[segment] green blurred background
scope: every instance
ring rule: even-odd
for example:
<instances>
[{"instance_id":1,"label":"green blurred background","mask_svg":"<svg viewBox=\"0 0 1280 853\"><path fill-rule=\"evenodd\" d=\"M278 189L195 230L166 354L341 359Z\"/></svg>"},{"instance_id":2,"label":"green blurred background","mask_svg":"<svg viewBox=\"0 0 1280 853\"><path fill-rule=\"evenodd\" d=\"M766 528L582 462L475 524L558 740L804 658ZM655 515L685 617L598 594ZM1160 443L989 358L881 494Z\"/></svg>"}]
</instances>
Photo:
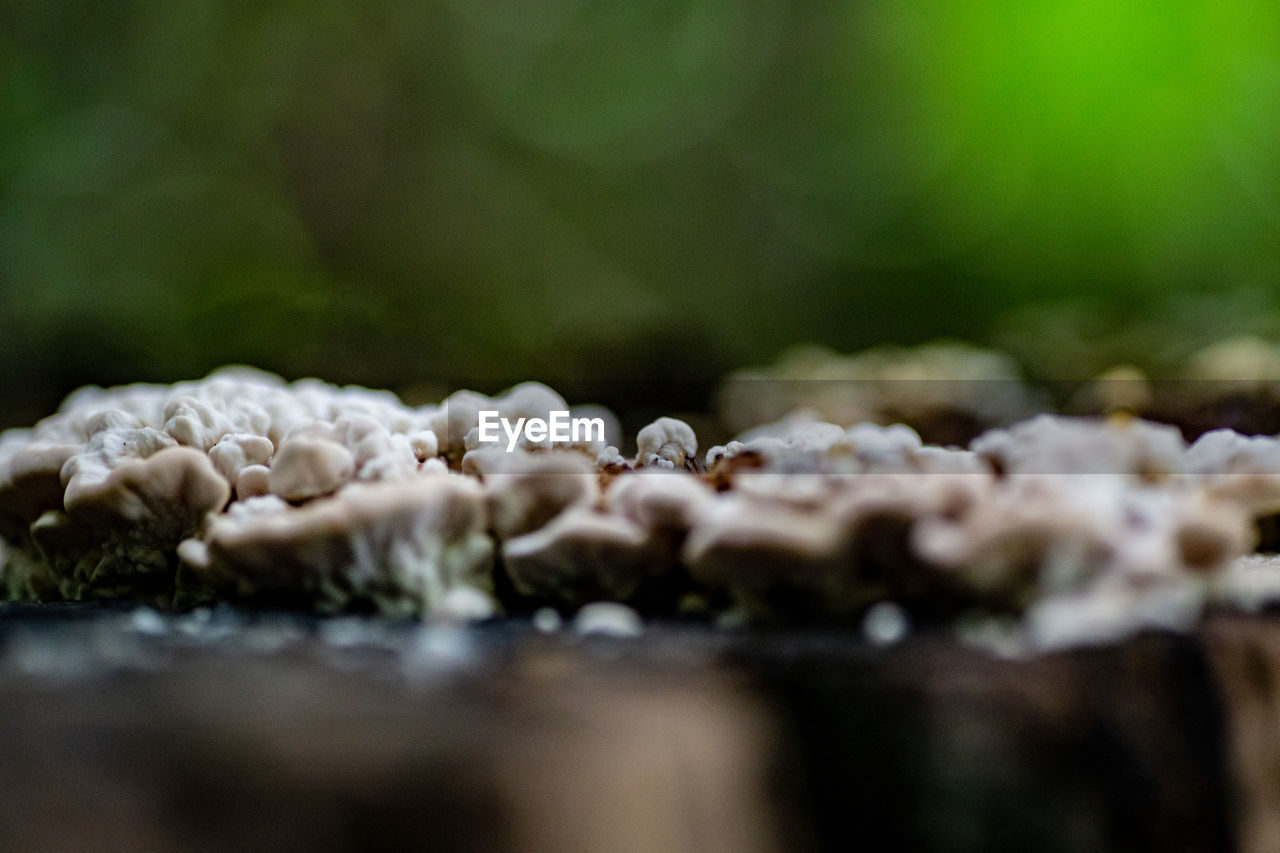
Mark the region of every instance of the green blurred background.
<instances>
[{"instance_id":1,"label":"green blurred background","mask_svg":"<svg viewBox=\"0 0 1280 853\"><path fill-rule=\"evenodd\" d=\"M532 376L615 406L698 407L727 369L771 360L787 345L810 340L843 350L950 335L1005 346L1037 372L1083 376L1114 358L1154 363L1231 331L1280 332L1280 9L1274 2L902 0L800 4L769 0L368 0L136 0L124 3L0 0L0 425L31 422L77 384L193 378L224 362L248 362L286 374L413 390L470 383L490 390Z\"/></svg>"}]
</instances>

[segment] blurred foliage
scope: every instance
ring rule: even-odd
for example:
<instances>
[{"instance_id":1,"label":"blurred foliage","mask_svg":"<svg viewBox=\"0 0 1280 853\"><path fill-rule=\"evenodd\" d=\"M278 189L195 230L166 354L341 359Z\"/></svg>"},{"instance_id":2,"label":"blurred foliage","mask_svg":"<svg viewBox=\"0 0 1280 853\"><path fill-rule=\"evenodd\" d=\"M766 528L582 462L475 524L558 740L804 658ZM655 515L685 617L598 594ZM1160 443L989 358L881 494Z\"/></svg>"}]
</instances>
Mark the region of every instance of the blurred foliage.
<instances>
[{"instance_id":1,"label":"blurred foliage","mask_svg":"<svg viewBox=\"0 0 1280 853\"><path fill-rule=\"evenodd\" d=\"M78 383L192 377L224 362L249 362L284 373L400 388L430 382L495 387L526 376L563 383L614 406L698 406L725 369L771 359L783 346L807 340L843 349L943 335L1004 343L1044 371L1084 374L1097 344L1115 360L1158 360L1208 327L1274 332L1280 252L1280 7L1257 0L1053 0L1038 4L945 0L785 3L780 0L434 0L135 1L127 3L0 1L0 423L30 422Z\"/></svg>"}]
</instances>

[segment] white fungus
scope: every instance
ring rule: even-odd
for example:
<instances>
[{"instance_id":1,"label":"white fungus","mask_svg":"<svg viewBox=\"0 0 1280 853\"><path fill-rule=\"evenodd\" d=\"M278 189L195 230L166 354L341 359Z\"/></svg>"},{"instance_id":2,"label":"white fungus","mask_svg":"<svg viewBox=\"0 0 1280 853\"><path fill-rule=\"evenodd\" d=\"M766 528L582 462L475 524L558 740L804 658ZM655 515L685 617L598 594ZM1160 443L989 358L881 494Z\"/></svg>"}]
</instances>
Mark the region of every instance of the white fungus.
<instances>
[{"instance_id":1,"label":"white fungus","mask_svg":"<svg viewBox=\"0 0 1280 853\"><path fill-rule=\"evenodd\" d=\"M540 529L508 540L502 546L503 563L517 591L531 599L579 603L597 598L628 598L656 568L644 528L628 519L582 507L575 507L562 513Z\"/></svg>"},{"instance_id":2,"label":"white fungus","mask_svg":"<svg viewBox=\"0 0 1280 853\"><path fill-rule=\"evenodd\" d=\"M840 420L831 404L866 406L880 414L941 409L973 415L952 376L944 375L938 349L849 361L816 358L803 369L837 379L878 377L913 391L896 402L876 383L854 382L807 412L794 405L706 454L705 475L693 427L664 417L639 430L634 460L618 452L617 419L599 409L572 409L604 419L606 435L562 444L525 436L510 452L478 442L479 411L494 410L509 418L544 418L568 406L550 387L526 382L494 397L459 390L438 406L408 407L388 393L305 380L293 383L246 368L225 369L197 382L77 391L36 427L0 433L0 582L10 596L36 599L125 598L161 608L224 600L336 610L363 607L461 622L489 618L507 605L579 608L574 630L632 633L640 617L623 605L689 607L714 619L840 619L857 623L873 645L897 643L919 618L960 624L960 613L1004 621L1027 648L1043 650L1118 639L1141 630L1185 630L1209 603L1250 611L1280 603L1280 573L1273 558L1248 557L1269 520L1280 512L1280 439L1212 430L1188 448L1177 429L1126 417L1096 419L1043 416L987 431L964 449L927 444L911 426ZM1000 362L968 352L961 377L1009 376ZM533 618L537 630L552 630L560 616L545 607ZM1021 390L1009 390L1009 412L1028 399ZM144 631L156 622L141 609L133 618Z\"/></svg>"},{"instance_id":3,"label":"white fungus","mask_svg":"<svg viewBox=\"0 0 1280 853\"><path fill-rule=\"evenodd\" d=\"M184 542L177 554L194 576L216 585L229 585L240 598L292 598L302 594L333 610L353 601L367 601L388 612L427 612L444 603L449 592L464 585L486 592L491 588L492 543L487 535L483 496L480 486L467 478L447 474L389 483L350 485L333 497L295 508L266 497L247 502L244 511L212 517L202 537Z\"/></svg>"},{"instance_id":4,"label":"white fungus","mask_svg":"<svg viewBox=\"0 0 1280 853\"><path fill-rule=\"evenodd\" d=\"M351 452L337 442L303 436L288 438L281 446L270 468L269 488L272 493L290 501L299 501L332 493L351 478L356 467Z\"/></svg>"},{"instance_id":5,"label":"white fungus","mask_svg":"<svg viewBox=\"0 0 1280 853\"><path fill-rule=\"evenodd\" d=\"M253 466L266 466L275 451L274 445L264 436L249 434L225 434L209 449L209 456L215 467L233 486L237 484L241 474L247 468Z\"/></svg>"},{"instance_id":6,"label":"white fungus","mask_svg":"<svg viewBox=\"0 0 1280 853\"><path fill-rule=\"evenodd\" d=\"M548 634L557 632L562 626L562 619L558 611L550 607L541 607L534 612L532 618L532 625L538 632Z\"/></svg>"},{"instance_id":7,"label":"white fungus","mask_svg":"<svg viewBox=\"0 0 1280 853\"><path fill-rule=\"evenodd\" d=\"M236 496L240 500L246 500L253 497L265 496L271 493L270 478L270 469L265 465L249 465L240 470L235 483Z\"/></svg>"},{"instance_id":8,"label":"white fungus","mask_svg":"<svg viewBox=\"0 0 1280 853\"><path fill-rule=\"evenodd\" d=\"M643 621L636 611L626 605L615 602L594 602L584 605L576 614L573 621L573 630L581 636L596 635L623 638L640 636L644 631Z\"/></svg>"},{"instance_id":9,"label":"white fungus","mask_svg":"<svg viewBox=\"0 0 1280 853\"><path fill-rule=\"evenodd\" d=\"M1247 613L1255 613L1280 605L1280 555L1270 554L1253 554L1238 558L1223 572L1213 580L1212 595L1215 600Z\"/></svg>"},{"instance_id":10,"label":"white fungus","mask_svg":"<svg viewBox=\"0 0 1280 853\"><path fill-rule=\"evenodd\" d=\"M1005 429L992 430L976 438L969 448L1004 474L1119 474L1154 480L1182 471L1185 443L1176 427L1123 417L1102 420L1041 415Z\"/></svg>"},{"instance_id":11,"label":"white fungus","mask_svg":"<svg viewBox=\"0 0 1280 853\"><path fill-rule=\"evenodd\" d=\"M637 465L681 469L696 465L697 439L691 427L683 421L668 417L662 417L641 429L637 437Z\"/></svg>"},{"instance_id":12,"label":"white fungus","mask_svg":"<svg viewBox=\"0 0 1280 853\"><path fill-rule=\"evenodd\" d=\"M531 454L520 451L509 453L496 449L470 451L463 459L463 470L473 470L483 476L491 527L499 539L507 539L542 528L552 519L570 507L579 506L591 507L596 501L599 493L595 470L586 457L575 453L547 453Z\"/></svg>"},{"instance_id":13,"label":"white fungus","mask_svg":"<svg viewBox=\"0 0 1280 853\"><path fill-rule=\"evenodd\" d=\"M1007 355L951 341L941 341L910 348L885 346L846 356L815 345L798 347L784 354L773 366L737 371L722 386L718 403L722 417L734 430L745 430L803 408L809 410L814 418L844 425L863 423L885 424L904 419L923 422L955 420L990 425L1009 423L1043 408L1042 401L1026 385L1016 364Z\"/></svg>"}]
</instances>

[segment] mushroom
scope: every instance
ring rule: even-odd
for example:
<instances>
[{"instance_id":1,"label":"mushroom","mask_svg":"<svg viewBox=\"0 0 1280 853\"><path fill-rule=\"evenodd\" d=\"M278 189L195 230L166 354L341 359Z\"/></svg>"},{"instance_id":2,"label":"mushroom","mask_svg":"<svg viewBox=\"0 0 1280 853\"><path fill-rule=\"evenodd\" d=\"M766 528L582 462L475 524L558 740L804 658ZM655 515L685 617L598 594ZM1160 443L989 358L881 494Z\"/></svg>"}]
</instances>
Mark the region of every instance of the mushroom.
<instances>
[{"instance_id":1,"label":"mushroom","mask_svg":"<svg viewBox=\"0 0 1280 853\"><path fill-rule=\"evenodd\" d=\"M703 512L682 546L681 558L695 581L712 590L726 590L737 602L756 614L772 615L784 609L823 610L839 595L840 574L839 566L844 540L840 525L828 514L722 495Z\"/></svg>"},{"instance_id":2,"label":"mushroom","mask_svg":"<svg viewBox=\"0 0 1280 853\"><path fill-rule=\"evenodd\" d=\"M124 598L170 605L179 585L175 573L174 549L179 540L199 528L208 513L220 511L230 497L230 487L202 451L187 447L167 446L145 456L121 456L112 467L103 466L100 454L87 453L69 460L62 472L67 479L63 510L47 510L29 527L33 550L28 552L19 594L45 599Z\"/></svg>"},{"instance_id":3,"label":"mushroom","mask_svg":"<svg viewBox=\"0 0 1280 853\"><path fill-rule=\"evenodd\" d=\"M712 495L698 479L680 474L659 469L648 469L614 480L606 496L608 506L611 511L632 519L651 531L676 533L682 535L690 529L699 514L712 499Z\"/></svg>"},{"instance_id":4,"label":"mushroom","mask_svg":"<svg viewBox=\"0 0 1280 853\"><path fill-rule=\"evenodd\" d=\"M629 519L579 506L563 512L544 527L506 541L502 546L503 564L517 592L528 599L574 605L601 599L625 600L634 594L654 569L653 556L644 528Z\"/></svg>"},{"instance_id":5,"label":"mushroom","mask_svg":"<svg viewBox=\"0 0 1280 853\"><path fill-rule=\"evenodd\" d=\"M1185 453L1185 470L1212 494L1238 501L1260 516L1280 513L1280 439L1267 436L1246 437L1226 428L1204 433Z\"/></svg>"},{"instance_id":6,"label":"mushroom","mask_svg":"<svg viewBox=\"0 0 1280 853\"><path fill-rule=\"evenodd\" d=\"M610 445L598 452L595 461L596 467L601 475L611 477L631 470L630 462L622 454L616 446Z\"/></svg>"},{"instance_id":7,"label":"mushroom","mask_svg":"<svg viewBox=\"0 0 1280 853\"><path fill-rule=\"evenodd\" d=\"M940 341L912 348L882 347L851 355L842 355L821 347L805 346L788 351L772 366L741 371L730 376L719 391L719 407L722 420L738 432L802 408L809 410L815 418L839 424L905 422L936 443L963 444L985 428L1011 422L1043 408L1043 402L1024 383L1017 365L1005 354L948 341Z\"/></svg>"},{"instance_id":8,"label":"mushroom","mask_svg":"<svg viewBox=\"0 0 1280 853\"><path fill-rule=\"evenodd\" d=\"M197 381L168 386L138 384L109 389L86 388L69 395L55 414L26 431L9 431L0 442L0 535L18 545L10 560L25 567L27 594L49 597L132 594L129 583L150 584L162 576L174 587L175 545L180 537L198 533L207 514L220 512L234 490L241 500L275 490L291 500L306 500L330 493L352 477L383 479L416 474L435 442L427 422L431 413L407 409L391 394L358 388L337 388L311 379L289 384L274 376L245 368L230 368Z\"/></svg>"},{"instance_id":9,"label":"mushroom","mask_svg":"<svg viewBox=\"0 0 1280 853\"><path fill-rule=\"evenodd\" d=\"M40 598L133 597L167 605L194 595L335 609L371 603L385 612L480 618L494 611L494 571L505 571L504 604L574 608L597 600L626 601L651 613L682 607L713 614L730 600L757 617L871 620L894 613L913 623L950 618L969 608L1014 615L1033 649L1115 636L1145 625L1183 627L1196 617L1209 591L1230 602L1239 558L1255 544L1252 523L1280 510L1280 440L1210 432L1188 449L1176 429L1125 417L1102 420L1045 416L986 432L966 450L926 444L910 426L845 421L797 411L708 451L704 476L693 429L684 421L662 417L639 431L635 460L623 459L609 433L566 444L522 437L513 451L478 444L478 412L493 409L508 418L545 418L566 406L547 386L527 382L495 397L458 391L440 405L409 409L388 393L307 380L292 383L240 367L172 386L141 385L77 391L34 428L0 433L0 526L4 587L12 595ZM818 368L843 383L853 374L918 383L909 393L862 382L853 385L877 413L958 406L952 381L927 361L881 356Z\"/></svg>"},{"instance_id":10,"label":"mushroom","mask_svg":"<svg viewBox=\"0 0 1280 853\"><path fill-rule=\"evenodd\" d=\"M1020 610L1042 597L1081 591L1101 575L1123 576L1140 585L1153 579L1188 578L1215 573L1248 549L1252 537L1248 516L1239 506L1193 490L1142 485L1115 474L1101 475L1020 475L1004 480L960 519L938 516L923 519L912 534L915 548L925 559L954 569L969 588L991 607Z\"/></svg>"},{"instance_id":11,"label":"mushroom","mask_svg":"<svg viewBox=\"0 0 1280 853\"><path fill-rule=\"evenodd\" d=\"M845 429L833 424L814 420L810 414L800 412L750 431L724 446L713 447L707 454L707 466L714 480L724 486L736 483L736 474L760 471L784 473L824 473L828 474L920 472L961 473L975 472L983 468L975 455L967 451L923 445L915 431L901 423L884 427L864 422Z\"/></svg>"},{"instance_id":12,"label":"mushroom","mask_svg":"<svg viewBox=\"0 0 1280 853\"><path fill-rule=\"evenodd\" d=\"M231 430L228 420L208 403L192 396L180 395L169 400L163 411L164 424L163 430L175 439L179 444L207 451Z\"/></svg>"},{"instance_id":13,"label":"mushroom","mask_svg":"<svg viewBox=\"0 0 1280 853\"><path fill-rule=\"evenodd\" d=\"M435 436L428 431L418 430L415 434L418 443L416 448L412 437L403 433L394 433L376 419L368 415L340 416L333 424L333 437L350 451L355 469L354 476L361 480L397 479L418 471L420 460L434 455L430 450L434 442L427 440L423 434Z\"/></svg>"},{"instance_id":14,"label":"mushroom","mask_svg":"<svg viewBox=\"0 0 1280 853\"><path fill-rule=\"evenodd\" d=\"M605 508L611 513L635 522L644 530L651 564L643 585L644 603L663 608L677 604L682 595L695 592L681 564L681 550L689 532L700 516L714 501L714 494L701 479L679 471L649 468L612 479L604 500Z\"/></svg>"},{"instance_id":15,"label":"mushroom","mask_svg":"<svg viewBox=\"0 0 1280 853\"><path fill-rule=\"evenodd\" d=\"M1252 554L1238 558L1214 580L1211 589L1212 598L1247 613L1256 613L1280 604L1280 556L1273 554Z\"/></svg>"},{"instance_id":16,"label":"mushroom","mask_svg":"<svg viewBox=\"0 0 1280 853\"><path fill-rule=\"evenodd\" d=\"M271 492L289 501L301 501L332 493L352 477L356 465L351 452L335 441L304 436L285 439L270 466L269 487Z\"/></svg>"},{"instance_id":17,"label":"mushroom","mask_svg":"<svg viewBox=\"0 0 1280 853\"><path fill-rule=\"evenodd\" d=\"M16 540L26 535L29 525L47 510L61 508L63 491L60 473L63 466L81 447L75 444L32 441L29 431L10 430L0 435L0 536Z\"/></svg>"},{"instance_id":18,"label":"mushroom","mask_svg":"<svg viewBox=\"0 0 1280 853\"><path fill-rule=\"evenodd\" d=\"M233 486L237 484L243 470L251 466L266 466L275 450L274 446L269 439L259 435L239 433L225 434L218 442L209 449L209 456L215 467Z\"/></svg>"},{"instance_id":19,"label":"mushroom","mask_svg":"<svg viewBox=\"0 0 1280 853\"><path fill-rule=\"evenodd\" d=\"M460 460L465 452L481 448L479 437L479 413L484 410L498 411L500 417L515 421L521 418L535 418L548 419L552 411L568 411L568 406L562 397L541 383L525 382L513 387L493 399L471 391L459 391L447 398L430 420L430 426L441 439L440 452L453 460ZM549 447L549 439L535 444L522 435L517 446L524 449Z\"/></svg>"},{"instance_id":20,"label":"mushroom","mask_svg":"<svg viewBox=\"0 0 1280 853\"><path fill-rule=\"evenodd\" d=\"M1152 481L1180 473L1185 445L1178 428L1123 416L1102 420L1041 415L1005 429L992 430L976 438L969 448L999 473L1078 474L1087 473L1120 474Z\"/></svg>"},{"instance_id":21,"label":"mushroom","mask_svg":"<svg viewBox=\"0 0 1280 853\"><path fill-rule=\"evenodd\" d=\"M673 418L663 416L641 429L637 437L638 452L635 463L639 467L650 466L691 470L697 470L699 466L697 455L697 440L693 430L686 422Z\"/></svg>"},{"instance_id":22,"label":"mushroom","mask_svg":"<svg viewBox=\"0 0 1280 853\"><path fill-rule=\"evenodd\" d=\"M483 491L478 483L469 478L444 473L391 482L352 483L335 495L294 507L273 496L238 502L226 513L212 518L202 536L184 541L178 551L184 565L198 578L242 598L299 600L334 610L355 601L370 601L386 612L430 612L454 589L465 585L486 592L491 589L492 543L487 535Z\"/></svg>"},{"instance_id":23,"label":"mushroom","mask_svg":"<svg viewBox=\"0 0 1280 853\"><path fill-rule=\"evenodd\" d=\"M265 496L271 493L270 482L270 469L264 465L249 465L240 470L235 483L235 491L237 499L244 500L253 497Z\"/></svg>"},{"instance_id":24,"label":"mushroom","mask_svg":"<svg viewBox=\"0 0 1280 853\"><path fill-rule=\"evenodd\" d=\"M1167 577L1156 582L1136 583L1123 576L1103 575L1085 589L1045 597L1031 604L1024 618L1025 632L1030 650L1038 652L1047 652L1076 647L1114 643L1144 630L1185 631L1196 625L1204 606L1204 595L1199 587L1185 578Z\"/></svg>"},{"instance_id":25,"label":"mushroom","mask_svg":"<svg viewBox=\"0 0 1280 853\"><path fill-rule=\"evenodd\" d=\"M1151 410L1156 399L1154 385L1145 372L1135 366L1126 364L1111 367L1087 383L1072 396L1067 409L1076 414L1103 415L1121 414L1138 415Z\"/></svg>"},{"instance_id":26,"label":"mushroom","mask_svg":"<svg viewBox=\"0 0 1280 853\"><path fill-rule=\"evenodd\" d=\"M105 471L93 466L76 464L84 457L73 458L64 468L64 478L70 471L64 495L64 507L69 516L95 526L119 529L143 528L160 543L165 539L196 528L207 513L220 510L230 498L230 487L205 454L192 448L167 447L147 456L126 460Z\"/></svg>"},{"instance_id":27,"label":"mushroom","mask_svg":"<svg viewBox=\"0 0 1280 853\"><path fill-rule=\"evenodd\" d=\"M644 626L640 615L632 608L620 603L605 601L586 604L575 615L572 625L574 632L580 635L597 635L618 638L636 637L644 633Z\"/></svg>"},{"instance_id":28,"label":"mushroom","mask_svg":"<svg viewBox=\"0 0 1280 853\"><path fill-rule=\"evenodd\" d=\"M541 528L566 509L576 506L591 507L600 494L594 467L581 454L512 452L492 449L471 451L464 457L463 467L482 472L491 527L499 540L506 540Z\"/></svg>"}]
</instances>

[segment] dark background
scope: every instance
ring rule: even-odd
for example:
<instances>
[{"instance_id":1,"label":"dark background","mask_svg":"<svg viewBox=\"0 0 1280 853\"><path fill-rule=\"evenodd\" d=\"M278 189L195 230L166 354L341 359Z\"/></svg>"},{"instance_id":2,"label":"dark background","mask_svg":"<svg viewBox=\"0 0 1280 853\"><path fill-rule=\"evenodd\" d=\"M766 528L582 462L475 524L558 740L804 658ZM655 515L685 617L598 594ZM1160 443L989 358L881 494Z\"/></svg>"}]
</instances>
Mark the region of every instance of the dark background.
<instances>
[{"instance_id":1,"label":"dark background","mask_svg":"<svg viewBox=\"0 0 1280 853\"><path fill-rule=\"evenodd\" d=\"M400 390L417 403L463 383L489 390L532 377L618 407L698 408L726 370L769 361L790 344L815 341L843 350L956 336L1011 349L1033 374L1085 376L1119 359L1155 369L1228 332L1275 333L1280 272L1280 7L1250 0L1008 3L980 0L785 3L780 0L368 0L58 2L0 0L0 426L32 422L77 384L193 378L226 361Z\"/></svg>"}]
</instances>

